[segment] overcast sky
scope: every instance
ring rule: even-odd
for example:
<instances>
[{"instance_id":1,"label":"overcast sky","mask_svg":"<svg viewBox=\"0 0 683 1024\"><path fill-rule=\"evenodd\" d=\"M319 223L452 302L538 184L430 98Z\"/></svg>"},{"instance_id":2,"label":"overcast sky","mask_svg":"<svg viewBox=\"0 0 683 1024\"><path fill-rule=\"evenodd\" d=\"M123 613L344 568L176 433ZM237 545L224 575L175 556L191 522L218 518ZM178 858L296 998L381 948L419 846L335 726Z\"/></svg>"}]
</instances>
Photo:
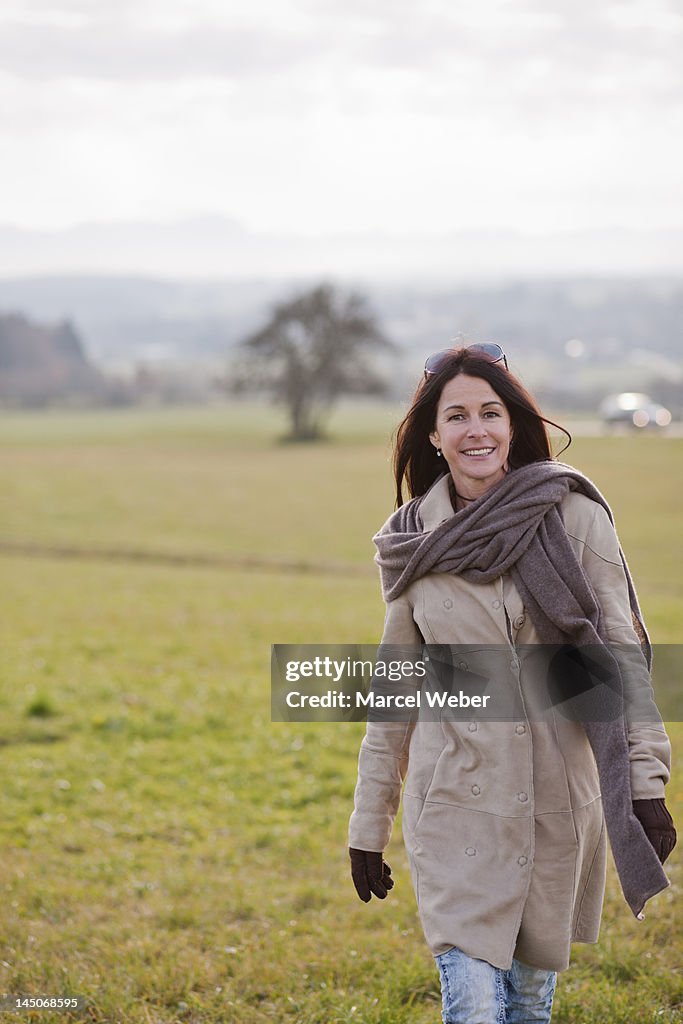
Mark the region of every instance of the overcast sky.
<instances>
[{"instance_id":1,"label":"overcast sky","mask_svg":"<svg viewBox=\"0 0 683 1024\"><path fill-rule=\"evenodd\" d=\"M211 0L4 0L0 12L0 223L52 228L87 221L165 221L210 214L228 216L254 231L321 233L335 231L438 232L463 228L510 227L539 232L578 227L613 226L644 228L682 225L681 196L683 177L683 1L647 0Z\"/></svg>"}]
</instances>

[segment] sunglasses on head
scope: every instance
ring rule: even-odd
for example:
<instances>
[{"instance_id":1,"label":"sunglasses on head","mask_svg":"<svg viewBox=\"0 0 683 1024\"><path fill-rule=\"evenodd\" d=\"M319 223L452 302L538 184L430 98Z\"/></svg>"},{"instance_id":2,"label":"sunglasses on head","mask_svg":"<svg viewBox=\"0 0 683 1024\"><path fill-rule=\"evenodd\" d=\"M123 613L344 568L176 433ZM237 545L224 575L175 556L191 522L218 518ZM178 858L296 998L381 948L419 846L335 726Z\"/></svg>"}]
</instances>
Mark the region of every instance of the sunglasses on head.
<instances>
[{"instance_id":1,"label":"sunglasses on head","mask_svg":"<svg viewBox=\"0 0 683 1024\"><path fill-rule=\"evenodd\" d=\"M506 356L501 346L496 343L476 343L464 347L474 354L481 355L488 359L494 363L503 361L506 371L508 367ZM429 356L425 362L424 371L425 380L437 373L445 358L451 356L456 349L450 348Z\"/></svg>"}]
</instances>

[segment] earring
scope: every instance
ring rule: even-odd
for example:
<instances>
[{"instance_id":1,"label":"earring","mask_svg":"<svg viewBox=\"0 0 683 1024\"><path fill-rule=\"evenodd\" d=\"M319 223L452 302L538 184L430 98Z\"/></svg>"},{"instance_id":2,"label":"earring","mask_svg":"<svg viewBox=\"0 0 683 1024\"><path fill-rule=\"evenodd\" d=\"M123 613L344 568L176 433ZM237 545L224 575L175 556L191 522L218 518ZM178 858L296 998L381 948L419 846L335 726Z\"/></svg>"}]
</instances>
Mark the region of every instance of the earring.
<instances>
[{"instance_id":1,"label":"earring","mask_svg":"<svg viewBox=\"0 0 683 1024\"><path fill-rule=\"evenodd\" d=\"M442 456L442 452L440 448L437 448L436 451L437 457L441 457Z\"/></svg>"}]
</instances>

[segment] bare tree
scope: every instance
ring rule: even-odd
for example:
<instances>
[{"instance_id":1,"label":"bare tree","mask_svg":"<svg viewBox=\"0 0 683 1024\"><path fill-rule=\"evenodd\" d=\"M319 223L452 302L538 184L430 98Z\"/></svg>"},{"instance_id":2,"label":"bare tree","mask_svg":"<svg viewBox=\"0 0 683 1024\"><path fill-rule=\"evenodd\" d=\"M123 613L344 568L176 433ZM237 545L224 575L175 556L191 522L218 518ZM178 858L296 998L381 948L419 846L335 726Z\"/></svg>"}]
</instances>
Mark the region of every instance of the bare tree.
<instances>
[{"instance_id":1,"label":"bare tree","mask_svg":"<svg viewBox=\"0 0 683 1024\"><path fill-rule=\"evenodd\" d=\"M384 336L364 297L354 292L342 296L331 284L323 284L274 306L269 321L241 343L242 367L238 374L240 387L255 386L268 389L276 400L287 406L291 427L289 440L314 440L323 436L322 423L337 397L345 393L364 394L379 393L384 390L383 382L371 365L369 354L376 350L393 348L393 344Z\"/></svg>"}]
</instances>

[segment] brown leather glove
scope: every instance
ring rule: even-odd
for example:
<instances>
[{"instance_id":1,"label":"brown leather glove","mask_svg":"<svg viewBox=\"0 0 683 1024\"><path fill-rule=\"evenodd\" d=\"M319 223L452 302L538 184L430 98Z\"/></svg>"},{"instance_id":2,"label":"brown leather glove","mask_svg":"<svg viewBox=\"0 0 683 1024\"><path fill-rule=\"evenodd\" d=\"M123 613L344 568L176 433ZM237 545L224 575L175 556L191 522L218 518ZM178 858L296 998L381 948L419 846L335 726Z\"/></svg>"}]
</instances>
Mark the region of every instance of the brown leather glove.
<instances>
[{"instance_id":1,"label":"brown leather glove","mask_svg":"<svg viewBox=\"0 0 683 1024\"><path fill-rule=\"evenodd\" d=\"M385 899L388 892L395 884L391 876L391 868L383 859L382 853L365 851L349 848L352 878L358 895L363 902L369 902L373 893L379 899Z\"/></svg>"},{"instance_id":2,"label":"brown leather glove","mask_svg":"<svg viewBox=\"0 0 683 1024\"><path fill-rule=\"evenodd\" d=\"M655 799L632 800L633 811L643 828L661 863L664 863L676 845L677 837L673 821L662 797Z\"/></svg>"}]
</instances>

